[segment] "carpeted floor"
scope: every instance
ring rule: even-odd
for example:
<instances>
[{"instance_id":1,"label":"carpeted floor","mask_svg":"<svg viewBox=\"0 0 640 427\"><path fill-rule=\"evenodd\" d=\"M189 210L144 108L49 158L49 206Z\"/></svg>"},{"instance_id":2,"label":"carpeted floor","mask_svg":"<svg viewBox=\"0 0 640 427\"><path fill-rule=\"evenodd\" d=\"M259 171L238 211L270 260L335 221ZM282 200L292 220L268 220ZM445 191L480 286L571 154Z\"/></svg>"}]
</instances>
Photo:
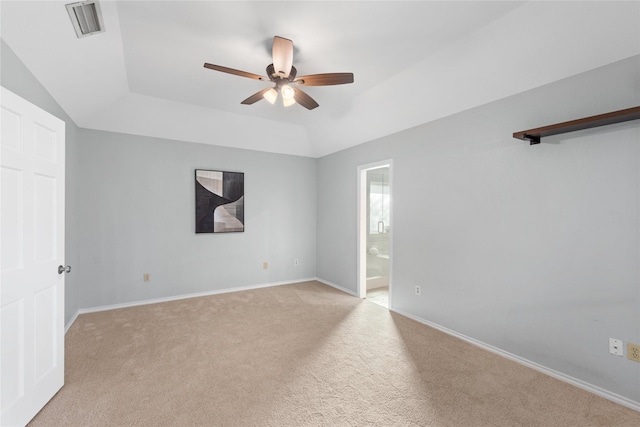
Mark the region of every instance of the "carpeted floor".
<instances>
[{"instance_id":1,"label":"carpeted floor","mask_svg":"<svg viewBox=\"0 0 640 427\"><path fill-rule=\"evenodd\" d=\"M302 283L81 315L66 335L66 385L32 421L29 426L451 426L640 426L640 414L386 310L381 306L351 296L317 282Z\"/></svg>"}]
</instances>

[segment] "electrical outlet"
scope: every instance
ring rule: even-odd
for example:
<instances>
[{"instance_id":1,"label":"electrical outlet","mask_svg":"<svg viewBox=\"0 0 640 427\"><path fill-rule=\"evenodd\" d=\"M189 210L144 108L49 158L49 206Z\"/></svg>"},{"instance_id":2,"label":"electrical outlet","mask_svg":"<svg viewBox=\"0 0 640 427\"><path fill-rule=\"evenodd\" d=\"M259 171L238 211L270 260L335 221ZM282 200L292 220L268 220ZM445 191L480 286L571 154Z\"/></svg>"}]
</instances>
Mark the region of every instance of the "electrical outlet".
<instances>
[{"instance_id":1,"label":"electrical outlet","mask_svg":"<svg viewBox=\"0 0 640 427\"><path fill-rule=\"evenodd\" d=\"M148 273L144 273L143 276L143 281L146 282L150 282L150 274Z\"/></svg>"},{"instance_id":2,"label":"electrical outlet","mask_svg":"<svg viewBox=\"0 0 640 427\"><path fill-rule=\"evenodd\" d=\"M268 262L263 262L263 269L268 269L269 267Z\"/></svg>"},{"instance_id":3,"label":"electrical outlet","mask_svg":"<svg viewBox=\"0 0 640 427\"><path fill-rule=\"evenodd\" d=\"M636 344L628 343L627 346L627 356L629 360L634 360L632 361L640 362L640 345Z\"/></svg>"},{"instance_id":4,"label":"electrical outlet","mask_svg":"<svg viewBox=\"0 0 640 427\"><path fill-rule=\"evenodd\" d=\"M609 338L609 350L610 354L618 356L623 356L623 344L622 340L611 338Z\"/></svg>"},{"instance_id":5,"label":"electrical outlet","mask_svg":"<svg viewBox=\"0 0 640 427\"><path fill-rule=\"evenodd\" d=\"M418 296L420 296L421 292L421 287L419 286L415 286L415 294Z\"/></svg>"},{"instance_id":6,"label":"electrical outlet","mask_svg":"<svg viewBox=\"0 0 640 427\"><path fill-rule=\"evenodd\" d=\"M298 259L294 259L293 264L295 265L293 266L297 266L299 265L299 261Z\"/></svg>"}]
</instances>

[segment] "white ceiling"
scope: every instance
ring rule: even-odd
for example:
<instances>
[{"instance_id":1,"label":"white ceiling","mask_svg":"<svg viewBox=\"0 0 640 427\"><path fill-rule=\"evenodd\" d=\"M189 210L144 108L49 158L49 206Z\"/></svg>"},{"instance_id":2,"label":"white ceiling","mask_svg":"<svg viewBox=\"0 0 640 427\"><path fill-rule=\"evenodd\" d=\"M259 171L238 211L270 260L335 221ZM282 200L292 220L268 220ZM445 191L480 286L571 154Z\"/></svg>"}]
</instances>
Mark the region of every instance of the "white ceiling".
<instances>
[{"instance_id":1,"label":"white ceiling","mask_svg":"<svg viewBox=\"0 0 640 427\"><path fill-rule=\"evenodd\" d=\"M640 54L640 2L546 1L521 2L401 1L286 2L246 1L100 1L106 32L77 39L63 1L1 1L1 36L79 127L314 157L321 156L635 55ZM262 101L248 107L239 102L268 85L263 82L204 69L204 61L266 76L265 68L271 61L271 45L274 34L294 40L294 63L299 75L332 72L354 72L355 82L349 85L304 88L321 106L311 111L296 105L287 108Z\"/></svg>"}]
</instances>

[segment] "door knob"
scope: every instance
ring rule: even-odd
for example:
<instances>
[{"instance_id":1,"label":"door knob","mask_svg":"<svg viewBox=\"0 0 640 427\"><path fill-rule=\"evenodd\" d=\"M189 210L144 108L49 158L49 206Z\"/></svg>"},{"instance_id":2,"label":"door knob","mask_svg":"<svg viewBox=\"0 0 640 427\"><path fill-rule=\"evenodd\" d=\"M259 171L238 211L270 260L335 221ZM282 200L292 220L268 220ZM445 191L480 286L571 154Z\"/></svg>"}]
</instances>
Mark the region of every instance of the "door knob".
<instances>
[{"instance_id":1,"label":"door knob","mask_svg":"<svg viewBox=\"0 0 640 427\"><path fill-rule=\"evenodd\" d=\"M65 266L60 265L58 268L58 273L61 274L65 272L68 273L71 271L71 267L69 266L63 267Z\"/></svg>"}]
</instances>

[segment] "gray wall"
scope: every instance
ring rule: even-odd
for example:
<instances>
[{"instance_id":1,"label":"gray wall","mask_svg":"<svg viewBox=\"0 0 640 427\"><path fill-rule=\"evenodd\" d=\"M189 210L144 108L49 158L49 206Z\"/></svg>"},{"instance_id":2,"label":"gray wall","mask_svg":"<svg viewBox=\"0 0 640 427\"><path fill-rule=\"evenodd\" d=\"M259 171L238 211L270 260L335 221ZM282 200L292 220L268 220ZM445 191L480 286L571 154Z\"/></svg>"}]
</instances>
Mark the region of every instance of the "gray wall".
<instances>
[{"instance_id":1,"label":"gray wall","mask_svg":"<svg viewBox=\"0 0 640 427\"><path fill-rule=\"evenodd\" d=\"M356 166L393 158L393 304L394 308L578 379L640 402L640 364L608 354L608 337L640 343L640 254L639 250L640 200L640 126L637 121L547 138L537 147L511 138L512 132L636 106L640 97L640 56L318 159L317 277L356 292ZM422 296L414 296L414 285L422 286Z\"/></svg>"},{"instance_id":2,"label":"gray wall","mask_svg":"<svg viewBox=\"0 0 640 427\"><path fill-rule=\"evenodd\" d=\"M66 252L66 263L74 268L73 273L66 276L65 283L65 324L69 321L78 310L78 293L81 283L75 272L75 268L78 264L78 235L74 226L78 213L80 201L77 196L78 170L80 162L78 155L78 129L76 125L2 39L0 41L0 84L20 96L62 120L66 122L66 151L65 155L66 171L66 180L65 184L66 200L65 204L66 216L65 222L66 234L65 244Z\"/></svg>"},{"instance_id":3,"label":"gray wall","mask_svg":"<svg viewBox=\"0 0 640 427\"><path fill-rule=\"evenodd\" d=\"M275 154L82 129L79 134L81 163L79 174L82 178L78 185L78 195L82 201L78 221L74 226L80 236L80 261L75 271L81 282L79 307L87 308L262 284L276 283L315 277L316 159ZM203 169L245 172L245 231L241 233L195 234L194 169ZM143 283L143 273L150 273L150 283ZM294 267L293 258L299 259L299 265ZM265 261L269 263L268 270L262 269Z\"/></svg>"}]
</instances>

